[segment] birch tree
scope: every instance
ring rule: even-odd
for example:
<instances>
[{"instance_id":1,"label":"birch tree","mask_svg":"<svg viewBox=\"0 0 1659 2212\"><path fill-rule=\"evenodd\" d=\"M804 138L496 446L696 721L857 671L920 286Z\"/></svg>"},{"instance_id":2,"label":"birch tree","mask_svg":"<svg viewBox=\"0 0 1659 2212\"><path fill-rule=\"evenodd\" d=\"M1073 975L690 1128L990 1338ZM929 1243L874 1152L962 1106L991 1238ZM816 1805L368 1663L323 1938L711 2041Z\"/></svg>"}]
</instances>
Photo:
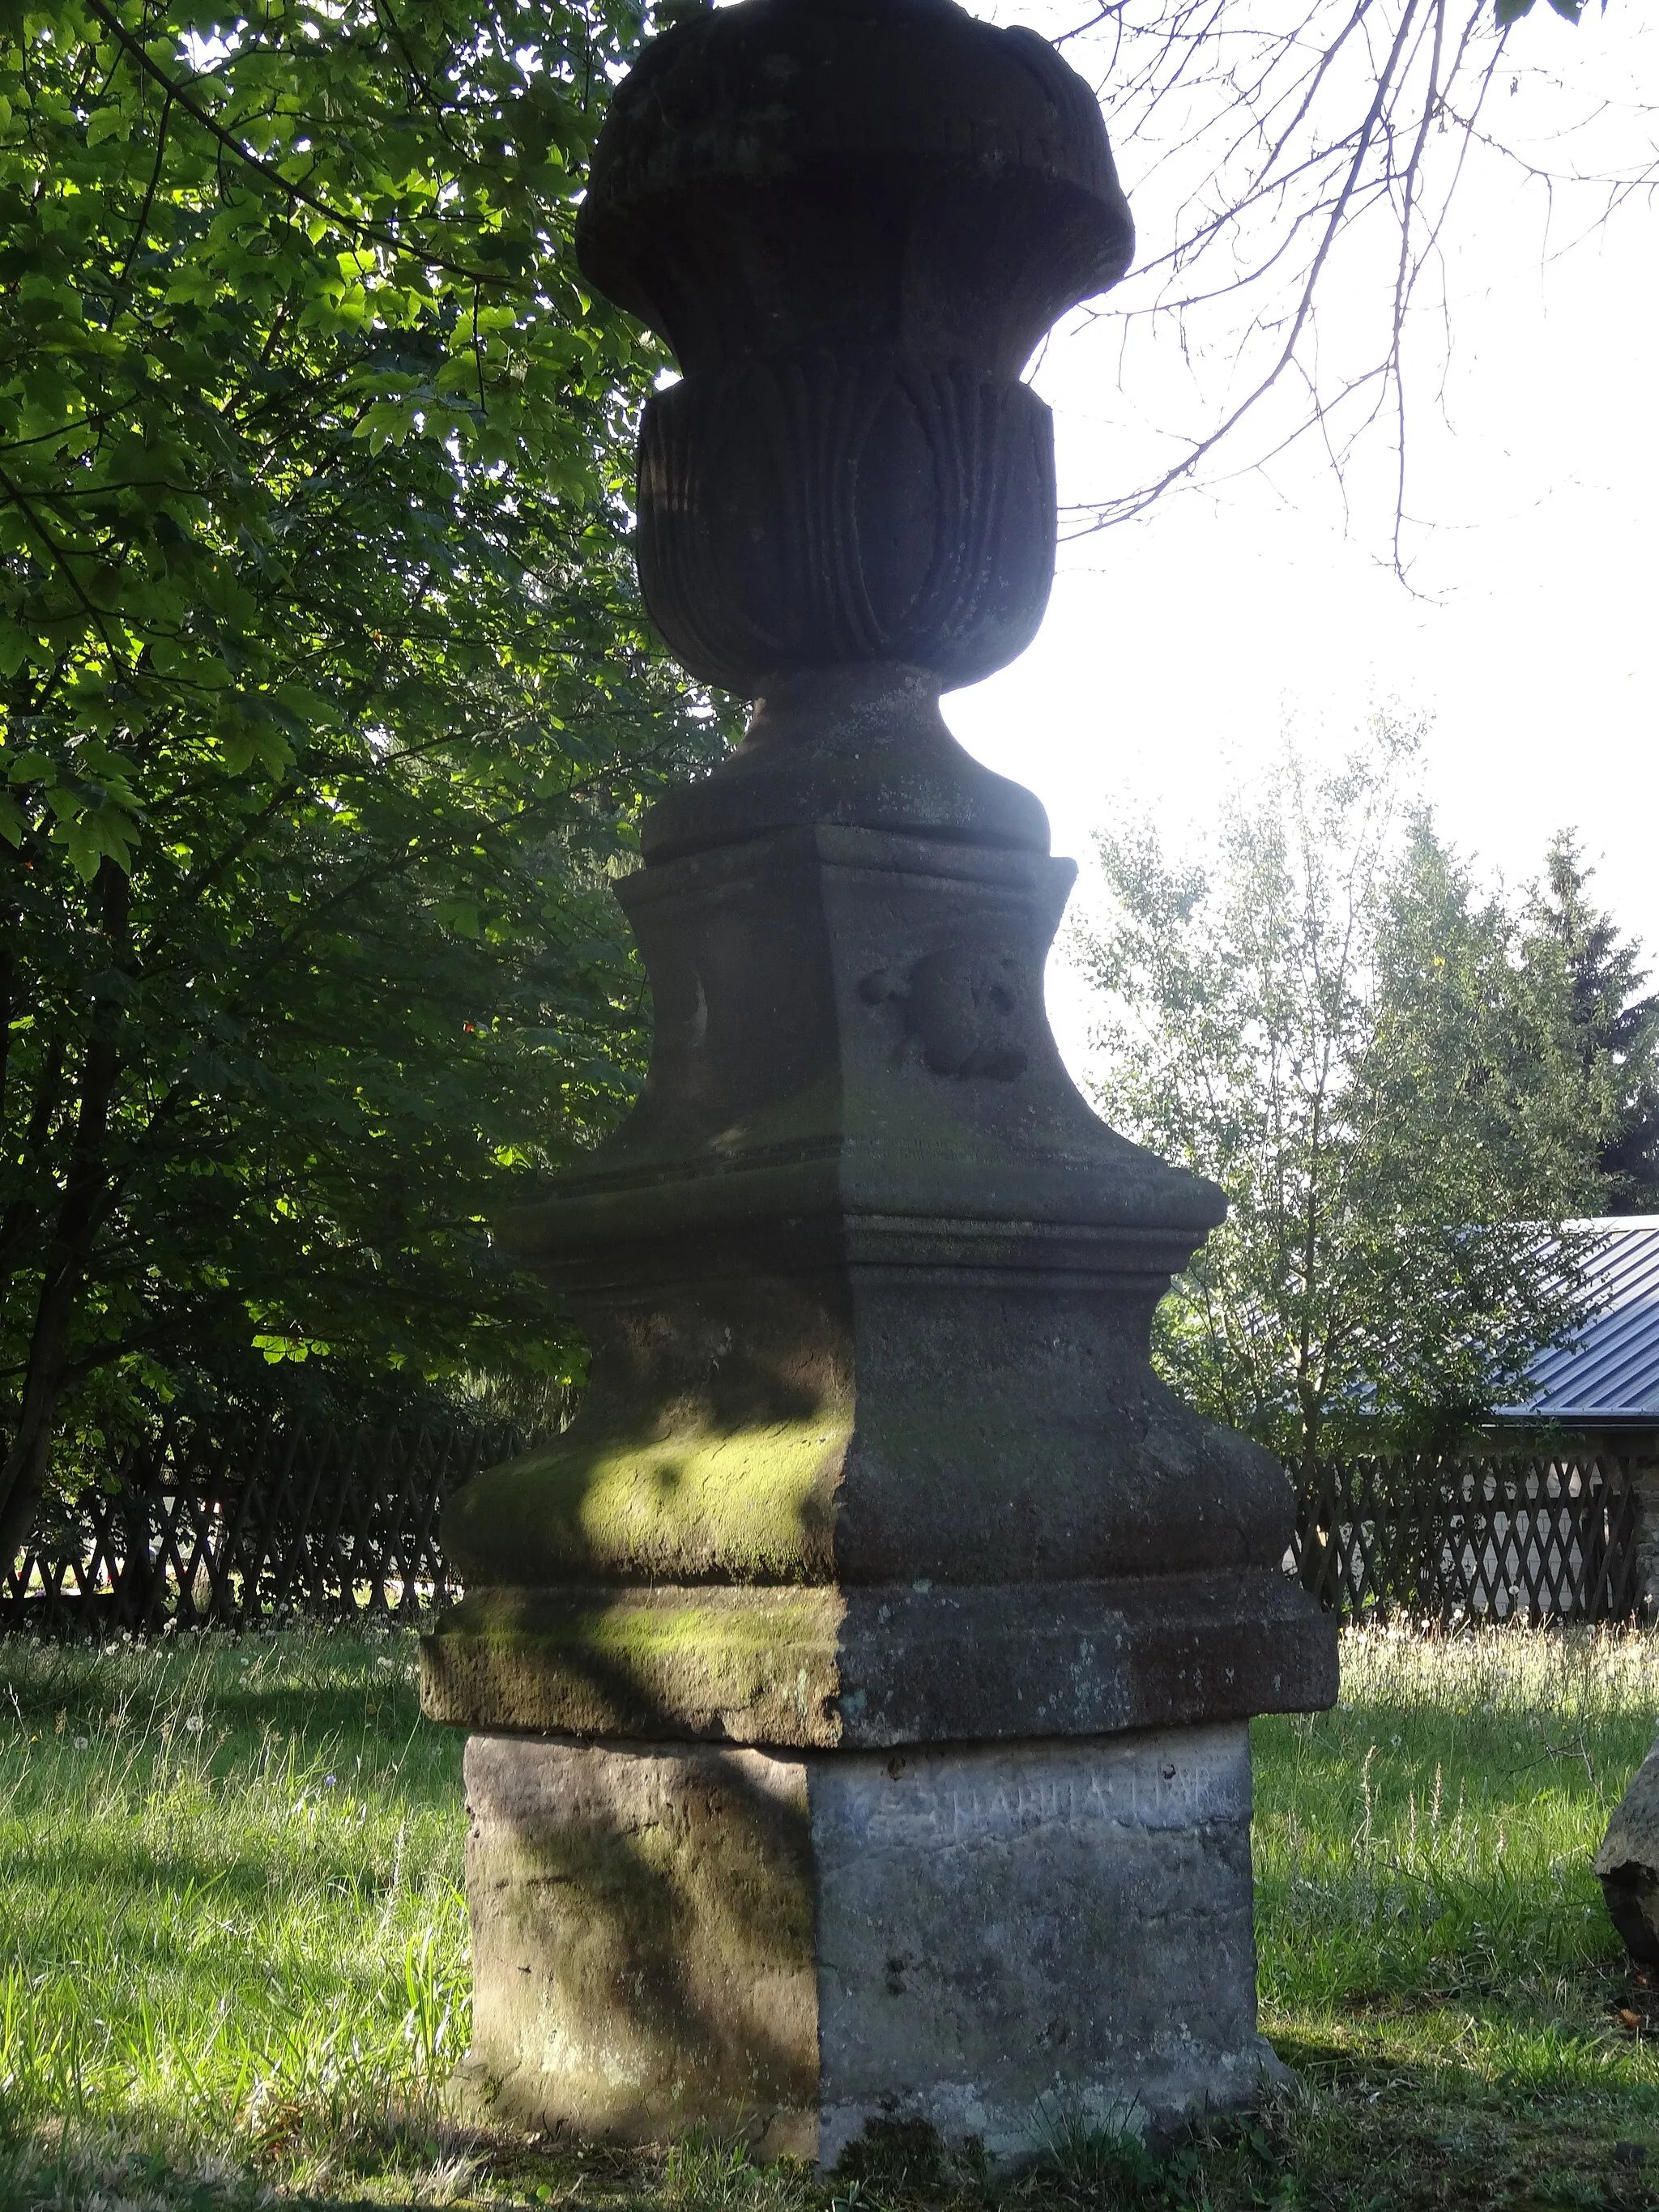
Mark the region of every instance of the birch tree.
<instances>
[{"instance_id":1,"label":"birch tree","mask_svg":"<svg viewBox=\"0 0 1659 2212\"><path fill-rule=\"evenodd\" d=\"M1500 897L1483 893L1410 794L1413 734L1382 726L1340 773L1321 776L1289 755L1263 792L1231 807L1207 865L1171 859L1150 828L1103 836L1099 848L1112 909L1078 939L1080 959L1101 994L1099 1105L1114 1124L1221 1183L1231 1211L1159 1311L1158 1356L1172 1382L1216 1417L1249 1431L1306 1470L1339 1445L1440 1442L1464 1432L1516 1390L1534 1355L1583 1313L1582 1267L1559 1249L1565 1219L1600 1210L1600 1157L1613 1103L1604 1066L1583 1064L1566 994L1526 957L1520 921Z\"/></svg>"}]
</instances>

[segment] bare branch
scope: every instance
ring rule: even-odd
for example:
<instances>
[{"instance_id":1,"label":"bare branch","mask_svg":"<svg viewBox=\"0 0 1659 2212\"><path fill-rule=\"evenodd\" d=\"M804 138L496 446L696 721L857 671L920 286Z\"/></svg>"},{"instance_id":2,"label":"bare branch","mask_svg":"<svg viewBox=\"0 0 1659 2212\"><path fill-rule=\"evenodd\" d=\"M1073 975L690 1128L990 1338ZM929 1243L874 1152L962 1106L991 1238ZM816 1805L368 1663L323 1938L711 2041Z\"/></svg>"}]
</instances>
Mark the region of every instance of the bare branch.
<instances>
[{"instance_id":1,"label":"bare branch","mask_svg":"<svg viewBox=\"0 0 1659 2212\"><path fill-rule=\"evenodd\" d=\"M1064 517L1068 538L1138 517L1176 489L1260 468L1302 439L1317 440L1339 483L1369 441L1381 435L1392 460L1388 560L1403 580L1408 572L1412 419L1443 386L1453 316L1447 255L1474 169L1499 161L1543 198L1547 213L1569 191L1590 204L1573 243L1638 198L1659 192L1658 100L1605 96L1513 55L1516 40L1565 39L1576 63L1592 39L1544 16L1503 27L1490 0L1112 0L1060 31L1074 59L1109 64L1101 93L1149 249L1119 294L1085 319L1117 324L1123 348L1142 336L1173 337L1197 385L1201 418L1164 430L1176 448L1129 489L1073 506ZM1523 79L1557 109L1542 139L1500 118L1495 96ZM1322 343L1319 309L1325 298L1341 299L1345 321ZM1633 120L1641 126L1633 149L1613 144ZM1203 393L1212 375L1224 395L1206 406ZM1421 325L1431 349L1427 359L1412 335Z\"/></svg>"}]
</instances>

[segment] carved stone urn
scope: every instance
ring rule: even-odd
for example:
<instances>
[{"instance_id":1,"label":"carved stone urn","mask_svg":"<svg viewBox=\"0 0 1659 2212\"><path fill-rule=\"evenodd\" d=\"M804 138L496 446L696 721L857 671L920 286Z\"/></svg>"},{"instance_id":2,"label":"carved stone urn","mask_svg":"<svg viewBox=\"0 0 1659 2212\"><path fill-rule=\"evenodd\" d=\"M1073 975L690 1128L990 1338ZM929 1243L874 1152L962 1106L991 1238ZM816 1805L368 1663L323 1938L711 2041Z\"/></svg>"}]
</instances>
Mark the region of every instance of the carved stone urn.
<instances>
[{"instance_id":1,"label":"carved stone urn","mask_svg":"<svg viewBox=\"0 0 1659 2212\"><path fill-rule=\"evenodd\" d=\"M629 1120L544 1206L503 1232L568 1292L594 1348L580 1415L556 1444L481 1476L452 1503L443 1539L467 1590L422 1650L426 1711L465 1729L476 2025L462 2091L501 2119L641 2139L704 2124L829 2163L873 2121L921 2124L1006 2159L1034 2151L1054 2114L1134 2125L1249 2102L1267 2057L1255 2033L1248 1717L1333 1701L1334 1630L1284 1571L1290 1487L1268 1455L1178 1404L1147 1360L1152 1309L1224 1208L1218 1191L1115 1135L1068 1080L1042 1012L1042 966L1073 878L1032 794L975 764L947 732L938 698L1015 657L1038 627L1053 576L1055 506L1050 417L1019 372L1055 316L1122 274L1133 228L1092 94L1040 38L976 22L951 0L742 0L660 34L615 94L577 232L589 280L666 337L684 374L647 404L640 434L638 557L649 610L688 670L755 701L748 736L719 771L657 805L621 896L651 972L657 1025L650 1076Z\"/></svg>"}]
</instances>

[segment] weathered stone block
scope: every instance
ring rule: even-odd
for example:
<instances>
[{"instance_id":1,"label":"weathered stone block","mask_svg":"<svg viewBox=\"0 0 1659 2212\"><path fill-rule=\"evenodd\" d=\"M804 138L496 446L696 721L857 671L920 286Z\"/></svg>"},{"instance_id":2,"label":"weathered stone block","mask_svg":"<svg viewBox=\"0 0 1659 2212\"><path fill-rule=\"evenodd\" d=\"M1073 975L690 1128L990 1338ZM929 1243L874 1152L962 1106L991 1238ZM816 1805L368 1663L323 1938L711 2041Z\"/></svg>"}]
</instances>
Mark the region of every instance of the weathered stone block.
<instances>
[{"instance_id":1,"label":"weathered stone block","mask_svg":"<svg viewBox=\"0 0 1659 2212\"><path fill-rule=\"evenodd\" d=\"M1334 1637L1298 1588L1278 1569L1234 1574L1001 1585L721 1586L485 1588L471 1592L422 1649L422 1699L428 1716L456 1726L665 1740L679 1736L806 1749L885 1749L918 1742L1102 1735L1329 1705L1338 1688Z\"/></svg>"},{"instance_id":2,"label":"weathered stone block","mask_svg":"<svg viewBox=\"0 0 1659 2212\"><path fill-rule=\"evenodd\" d=\"M1614 1813L1594 1863L1612 1919L1632 1956L1647 1963L1659 1963L1659 1744L1656 1744L1635 1774Z\"/></svg>"},{"instance_id":3,"label":"weathered stone block","mask_svg":"<svg viewBox=\"0 0 1659 2212\"><path fill-rule=\"evenodd\" d=\"M474 2045L461 2081L467 2100L518 2124L641 2139L702 2124L830 2164L872 2120L923 2120L957 2146L976 2137L1000 2160L1032 2155L1055 2114L1153 2127L1250 2100L1271 2058L1256 2034L1249 1840L1251 1791L1247 1728L1231 1724L1062 1741L781 1756L751 1748L473 1736L466 1757L475 1986Z\"/></svg>"}]
</instances>

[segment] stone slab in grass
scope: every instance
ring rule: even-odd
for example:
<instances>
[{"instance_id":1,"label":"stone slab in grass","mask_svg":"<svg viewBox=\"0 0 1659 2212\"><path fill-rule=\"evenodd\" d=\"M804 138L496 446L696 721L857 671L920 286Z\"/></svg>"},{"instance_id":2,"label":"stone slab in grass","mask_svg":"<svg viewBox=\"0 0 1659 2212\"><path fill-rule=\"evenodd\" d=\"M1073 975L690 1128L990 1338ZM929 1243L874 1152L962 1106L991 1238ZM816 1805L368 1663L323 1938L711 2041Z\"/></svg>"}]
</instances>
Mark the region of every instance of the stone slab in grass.
<instances>
[{"instance_id":1,"label":"stone slab in grass","mask_svg":"<svg viewBox=\"0 0 1659 2212\"><path fill-rule=\"evenodd\" d=\"M1632 1956L1646 1963L1659 1963L1659 1743L1656 1743L1638 1771L1614 1813L1594 1863L1612 1919Z\"/></svg>"}]
</instances>

